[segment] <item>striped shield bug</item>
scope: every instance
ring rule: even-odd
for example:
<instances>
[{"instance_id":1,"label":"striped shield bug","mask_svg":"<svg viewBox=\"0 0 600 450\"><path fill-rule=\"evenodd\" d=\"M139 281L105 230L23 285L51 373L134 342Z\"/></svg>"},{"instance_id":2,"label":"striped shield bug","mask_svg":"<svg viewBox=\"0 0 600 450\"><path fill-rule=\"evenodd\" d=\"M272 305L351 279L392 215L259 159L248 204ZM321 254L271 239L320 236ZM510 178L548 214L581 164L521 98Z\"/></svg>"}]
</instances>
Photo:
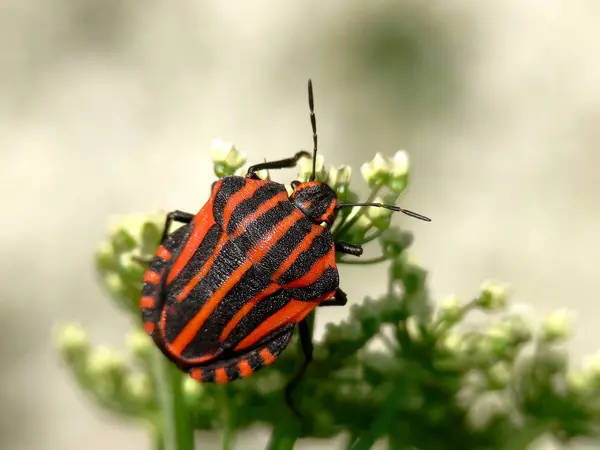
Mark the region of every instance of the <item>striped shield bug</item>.
<instances>
[{"instance_id":1,"label":"striped shield bug","mask_svg":"<svg viewBox=\"0 0 600 450\"><path fill-rule=\"evenodd\" d=\"M313 154L302 150L289 158L252 165L245 176L226 176L213 183L210 197L196 215L176 210L168 214L160 243L144 276L140 305L145 330L164 354L180 369L198 381L224 383L251 375L262 367L273 363L289 343L297 326L305 360L285 388L285 399L294 412L291 395L312 358L313 347L306 316L318 306L344 306L348 298L340 288L335 252L358 256L363 253L360 245L334 241L330 229L339 210L344 207L373 206L400 212L426 221L430 219L397 206L374 203L339 203L335 192L329 185L315 180L317 147L317 136L312 84L309 79L308 94L313 140ZM302 157L312 158L312 174L307 182L294 181L289 196L283 184L258 178L257 171L294 167ZM168 232L173 221L184 224L173 232Z\"/></svg>"}]
</instances>

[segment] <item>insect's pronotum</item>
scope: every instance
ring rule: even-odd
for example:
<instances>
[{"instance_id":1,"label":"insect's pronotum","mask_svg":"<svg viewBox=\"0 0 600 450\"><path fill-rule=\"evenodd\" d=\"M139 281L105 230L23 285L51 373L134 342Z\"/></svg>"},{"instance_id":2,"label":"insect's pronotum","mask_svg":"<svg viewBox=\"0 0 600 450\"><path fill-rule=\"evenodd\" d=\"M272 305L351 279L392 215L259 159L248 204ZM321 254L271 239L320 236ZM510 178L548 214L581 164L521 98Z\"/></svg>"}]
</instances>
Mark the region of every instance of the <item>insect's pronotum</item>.
<instances>
[{"instance_id":1,"label":"insect's pronotum","mask_svg":"<svg viewBox=\"0 0 600 450\"><path fill-rule=\"evenodd\" d=\"M317 136L312 84L309 79L308 94L314 147L312 155L302 150L290 158L252 165L245 176L227 176L213 183L210 198L196 214L176 210L168 214L160 244L145 273L140 305L145 329L164 354L180 369L198 381L224 383L248 376L274 361L288 345L297 325L305 359L285 389L286 400L294 411L291 395L312 358L313 346L305 317L317 306L344 306L348 299L340 288L335 252L358 256L362 254L362 246L333 240L330 229L340 208L366 205L384 208L428 221L426 217L393 205L354 203L339 203L335 191L326 184L315 180ZM308 182L293 181L291 196L283 184L261 179L255 174L259 171L294 167L302 157L313 157L313 170ZM173 221L185 224L172 233L168 231Z\"/></svg>"}]
</instances>

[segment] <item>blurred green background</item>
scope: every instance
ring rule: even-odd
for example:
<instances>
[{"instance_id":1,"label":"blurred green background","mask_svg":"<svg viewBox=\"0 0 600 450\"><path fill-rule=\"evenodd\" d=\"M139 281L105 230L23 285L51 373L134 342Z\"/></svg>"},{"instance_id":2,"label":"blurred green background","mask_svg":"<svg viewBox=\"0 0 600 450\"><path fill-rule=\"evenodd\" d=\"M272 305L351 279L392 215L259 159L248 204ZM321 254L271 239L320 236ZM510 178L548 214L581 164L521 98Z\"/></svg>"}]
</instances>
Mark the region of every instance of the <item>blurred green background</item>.
<instances>
[{"instance_id":1,"label":"blurred green background","mask_svg":"<svg viewBox=\"0 0 600 450\"><path fill-rule=\"evenodd\" d=\"M2 283L0 326L0 449L148 449L146 431L125 425L91 408L61 366L49 339L54 321L79 319L98 341L121 346L127 323L98 287L92 257L111 215L169 209L197 210L206 199L213 176L207 149L214 136L232 141L253 160L271 159L311 145L306 92L306 78L314 79L320 148L328 164L352 164L357 179L359 165L377 152L391 155L401 147L410 151L413 183L402 205L434 218L431 224L401 219L417 235L414 249L421 264L430 269L434 295L468 295L483 279L492 277L512 283L514 300L542 315L562 305L574 309L579 317L571 351L575 359L598 349L598 257L600 250L599 172L600 66L596 48L600 38L600 6L596 1L554 2L505 0L473 1L375 1L233 2L183 1L175 3L122 0L0 0L0 279ZM373 293L378 279L383 287L387 275L381 268L344 268L340 279L352 302ZM263 448L267 434L257 430L240 435L241 448ZM326 322L340 320L348 311L331 308L318 313L316 337ZM297 448L330 448L334 443L303 441ZM201 448L218 448L217 437L206 435ZM540 448L554 448L551 443L540 443Z\"/></svg>"}]
</instances>

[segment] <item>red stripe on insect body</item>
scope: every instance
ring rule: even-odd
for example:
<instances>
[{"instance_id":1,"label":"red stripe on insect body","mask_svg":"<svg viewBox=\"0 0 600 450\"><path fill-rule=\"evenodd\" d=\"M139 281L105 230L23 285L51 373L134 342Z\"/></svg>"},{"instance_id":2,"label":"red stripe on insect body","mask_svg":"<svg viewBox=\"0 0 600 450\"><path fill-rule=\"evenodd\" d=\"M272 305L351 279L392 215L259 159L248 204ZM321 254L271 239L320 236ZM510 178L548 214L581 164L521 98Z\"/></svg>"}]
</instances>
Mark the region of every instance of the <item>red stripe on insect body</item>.
<instances>
[{"instance_id":1,"label":"red stripe on insect body","mask_svg":"<svg viewBox=\"0 0 600 450\"><path fill-rule=\"evenodd\" d=\"M139 307L142 309L151 309L155 308L156 304L154 297L150 296L143 296L140 298L140 302Z\"/></svg>"},{"instance_id":2,"label":"red stripe on insect body","mask_svg":"<svg viewBox=\"0 0 600 450\"><path fill-rule=\"evenodd\" d=\"M157 284L159 283L161 279L161 275L153 270L150 269L145 272L143 280L144 283L153 284Z\"/></svg>"},{"instance_id":3,"label":"red stripe on insect body","mask_svg":"<svg viewBox=\"0 0 600 450\"><path fill-rule=\"evenodd\" d=\"M239 281L243 274L247 271L255 264L259 262L267 255L269 251L285 234L297 221L303 218L303 214L299 211L293 211L290 215L286 216L282 221L277 224L272 233L267 234L259 241L255 244L248 254L246 259L231 275L219 289L215 291L209 299L190 321L186 325L172 343L166 343L166 345L171 352L176 355L181 355L181 353L192 340L207 319L227 294Z\"/></svg>"},{"instance_id":4,"label":"red stripe on insect body","mask_svg":"<svg viewBox=\"0 0 600 450\"><path fill-rule=\"evenodd\" d=\"M275 292L280 289L280 286L274 283L273 283L257 295L244 304L240 309L234 316L227 324L224 328L221 334L220 338L221 342L225 341L229 335L243 318L252 310L257 303Z\"/></svg>"},{"instance_id":5,"label":"red stripe on insect body","mask_svg":"<svg viewBox=\"0 0 600 450\"><path fill-rule=\"evenodd\" d=\"M335 249L332 247L326 254L316 260L311 267L306 273L305 275L285 285L285 287L290 289L295 288L305 287L315 283L322 277L325 270L331 267L336 269L335 262Z\"/></svg>"},{"instance_id":6,"label":"red stripe on insect body","mask_svg":"<svg viewBox=\"0 0 600 450\"><path fill-rule=\"evenodd\" d=\"M170 284L181 272L186 266L194 255L209 230L214 223L213 210L213 201L211 197L195 217L193 223L193 228L191 233L181 251L171 267L166 280L166 284Z\"/></svg>"},{"instance_id":7,"label":"red stripe on insect body","mask_svg":"<svg viewBox=\"0 0 600 450\"><path fill-rule=\"evenodd\" d=\"M276 359L276 355L275 357L268 348L264 348L259 351L259 355L263 361L265 365L269 365L273 363Z\"/></svg>"},{"instance_id":8,"label":"red stripe on insect body","mask_svg":"<svg viewBox=\"0 0 600 450\"><path fill-rule=\"evenodd\" d=\"M273 331L288 323L297 323L305 317L318 305L318 301L301 301L293 299L281 309L269 317L264 321L241 341L235 348L236 351L244 349L257 343L267 335ZM332 293L328 293L328 297L331 297Z\"/></svg>"},{"instance_id":9,"label":"red stripe on insect body","mask_svg":"<svg viewBox=\"0 0 600 450\"><path fill-rule=\"evenodd\" d=\"M197 381L202 382L203 374L203 370L200 368L195 368L191 370L190 373L191 378L192 378Z\"/></svg>"},{"instance_id":10,"label":"red stripe on insect body","mask_svg":"<svg viewBox=\"0 0 600 450\"><path fill-rule=\"evenodd\" d=\"M171 251L167 249L167 248L161 245L161 247L160 245L154 255L163 260L168 261L171 259L172 255Z\"/></svg>"},{"instance_id":11,"label":"red stripe on insect body","mask_svg":"<svg viewBox=\"0 0 600 450\"><path fill-rule=\"evenodd\" d=\"M228 242L239 237L245 230L248 225L278 205L282 202L287 201L287 197L285 192L283 192L265 202L251 215L244 219L231 235L224 232L211 255L197 274L192 277L188 283L177 296L176 300L180 302L184 300L194 288L206 275L217 257L219 256L222 249ZM230 216L234 206L231 206L228 211ZM230 206L228 201L228 207Z\"/></svg>"},{"instance_id":12,"label":"red stripe on insect body","mask_svg":"<svg viewBox=\"0 0 600 450\"><path fill-rule=\"evenodd\" d=\"M253 370L248 360L244 359L239 361L237 364L241 379L249 376L253 374Z\"/></svg>"},{"instance_id":13,"label":"red stripe on insect body","mask_svg":"<svg viewBox=\"0 0 600 450\"><path fill-rule=\"evenodd\" d=\"M229 377L227 376L226 369L223 367L219 367L215 369L215 382L218 384L225 384L229 382Z\"/></svg>"}]
</instances>

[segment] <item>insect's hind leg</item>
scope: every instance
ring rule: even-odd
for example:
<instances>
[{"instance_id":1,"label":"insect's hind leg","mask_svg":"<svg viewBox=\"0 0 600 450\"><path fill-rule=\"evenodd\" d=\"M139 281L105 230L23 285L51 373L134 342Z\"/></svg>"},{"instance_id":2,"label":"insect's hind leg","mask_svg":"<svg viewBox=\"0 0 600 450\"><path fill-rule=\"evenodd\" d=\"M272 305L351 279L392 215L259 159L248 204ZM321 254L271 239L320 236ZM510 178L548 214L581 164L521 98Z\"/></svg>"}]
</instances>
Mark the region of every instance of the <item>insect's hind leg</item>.
<instances>
[{"instance_id":1,"label":"insect's hind leg","mask_svg":"<svg viewBox=\"0 0 600 450\"><path fill-rule=\"evenodd\" d=\"M306 319L303 319L298 325L299 333L299 337L304 355L304 360L300 368L288 383L284 389L286 403L291 410L299 419L303 417L294 405L292 394L300 382L313 358L313 345L308 323Z\"/></svg>"},{"instance_id":2,"label":"insect's hind leg","mask_svg":"<svg viewBox=\"0 0 600 450\"><path fill-rule=\"evenodd\" d=\"M354 256L361 256L363 252L363 248L359 245L342 242L335 242L335 251L341 253L348 254Z\"/></svg>"},{"instance_id":3,"label":"insect's hind leg","mask_svg":"<svg viewBox=\"0 0 600 450\"><path fill-rule=\"evenodd\" d=\"M290 168L295 166L302 157L306 157L310 158L313 156L311 154L305 151L299 151L292 157L280 160L273 161L256 164L249 167L246 177L251 178L255 178L255 173L262 170L271 169L275 169Z\"/></svg>"},{"instance_id":4,"label":"insect's hind leg","mask_svg":"<svg viewBox=\"0 0 600 450\"><path fill-rule=\"evenodd\" d=\"M335 293L333 297L324 301L319 304L319 307L328 306L345 306L347 303L347 296L345 292L338 288Z\"/></svg>"},{"instance_id":5,"label":"insect's hind leg","mask_svg":"<svg viewBox=\"0 0 600 450\"><path fill-rule=\"evenodd\" d=\"M194 214L189 213L177 210L175 210L167 214L163 230L160 241L160 245L164 245L165 241L169 234L169 230L173 222L179 222L185 224L189 224L193 220ZM154 257L140 257L134 256L133 259L138 262L144 264L150 264Z\"/></svg>"}]
</instances>

